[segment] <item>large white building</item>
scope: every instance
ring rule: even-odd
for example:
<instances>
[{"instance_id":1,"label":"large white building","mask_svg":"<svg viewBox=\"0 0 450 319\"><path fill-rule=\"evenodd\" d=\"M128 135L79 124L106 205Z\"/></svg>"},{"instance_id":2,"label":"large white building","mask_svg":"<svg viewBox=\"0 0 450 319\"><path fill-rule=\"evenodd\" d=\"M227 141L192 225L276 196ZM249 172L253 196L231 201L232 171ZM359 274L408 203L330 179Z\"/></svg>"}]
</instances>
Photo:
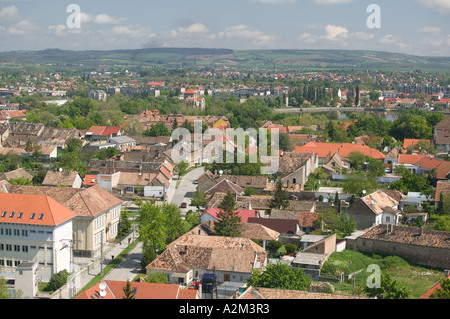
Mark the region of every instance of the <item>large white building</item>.
<instances>
[{"instance_id":1,"label":"large white building","mask_svg":"<svg viewBox=\"0 0 450 319\"><path fill-rule=\"evenodd\" d=\"M12 194L8 193L0 193L0 276L10 279L14 279L15 270L21 263L34 262L38 264L38 279L47 280L54 274L65 269L70 272L72 231L73 233L72 220L76 214L50 197L45 195Z\"/></svg>"}]
</instances>

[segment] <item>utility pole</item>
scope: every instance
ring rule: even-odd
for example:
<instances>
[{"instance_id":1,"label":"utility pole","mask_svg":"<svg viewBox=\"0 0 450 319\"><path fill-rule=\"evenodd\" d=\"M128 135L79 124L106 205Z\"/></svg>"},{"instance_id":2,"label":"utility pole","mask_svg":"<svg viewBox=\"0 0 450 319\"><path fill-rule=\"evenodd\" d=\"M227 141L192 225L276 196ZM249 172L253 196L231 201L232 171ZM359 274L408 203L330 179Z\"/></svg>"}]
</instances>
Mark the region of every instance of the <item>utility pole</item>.
<instances>
[{"instance_id":1,"label":"utility pole","mask_svg":"<svg viewBox=\"0 0 450 319\"><path fill-rule=\"evenodd\" d=\"M100 260L101 272L102 277L103 275L103 229L101 232L101 253Z\"/></svg>"}]
</instances>

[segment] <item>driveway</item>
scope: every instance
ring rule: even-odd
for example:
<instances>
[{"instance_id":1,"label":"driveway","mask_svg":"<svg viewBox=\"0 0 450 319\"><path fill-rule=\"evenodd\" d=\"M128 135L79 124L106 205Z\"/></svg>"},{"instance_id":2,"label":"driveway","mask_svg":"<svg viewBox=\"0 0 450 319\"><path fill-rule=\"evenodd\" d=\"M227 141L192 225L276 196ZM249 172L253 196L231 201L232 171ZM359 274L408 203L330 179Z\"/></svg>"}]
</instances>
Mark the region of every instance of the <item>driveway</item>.
<instances>
[{"instance_id":1,"label":"driveway","mask_svg":"<svg viewBox=\"0 0 450 319\"><path fill-rule=\"evenodd\" d=\"M172 204L176 205L178 208L184 201L188 204L187 208L182 208L181 210L184 214L193 208L189 206L193 195L197 188L197 184L193 183L204 173L204 167L200 167L191 171L182 177L182 179L177 189L175 189L176 183L177 185L178 180L173 180L171 187L171 191L168 196L168 201Z\"/></svg>"}]
</instances>

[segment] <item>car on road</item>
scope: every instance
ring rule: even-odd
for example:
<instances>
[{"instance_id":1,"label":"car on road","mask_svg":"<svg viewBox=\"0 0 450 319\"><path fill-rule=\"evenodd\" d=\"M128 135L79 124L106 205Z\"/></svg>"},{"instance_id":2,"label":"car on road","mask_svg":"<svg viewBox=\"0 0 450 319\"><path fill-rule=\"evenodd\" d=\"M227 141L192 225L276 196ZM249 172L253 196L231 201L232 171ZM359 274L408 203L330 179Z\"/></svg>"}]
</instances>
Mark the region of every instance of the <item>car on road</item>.
<instances>
[{"instance_id":1,"label":"car on road","mask_svg":"<svg viewBox=\"0 0 450 319\"><path fill-rule=\"evenodd\" d=\"M187 208L187 204L188 203L185 202L181 203L180 208Z\"/></svg>"}]
</instances>

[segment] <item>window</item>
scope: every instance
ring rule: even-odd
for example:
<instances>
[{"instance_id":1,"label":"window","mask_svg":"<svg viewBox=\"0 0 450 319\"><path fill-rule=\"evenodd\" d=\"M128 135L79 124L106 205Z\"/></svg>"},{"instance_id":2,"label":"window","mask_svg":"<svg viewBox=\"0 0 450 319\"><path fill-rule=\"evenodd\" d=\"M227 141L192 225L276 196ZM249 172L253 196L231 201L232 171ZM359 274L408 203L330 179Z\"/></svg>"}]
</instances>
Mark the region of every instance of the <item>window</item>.
<instances>
[{"instance_id":1,"label":"window","mask_svg":"<svg viewBox=\"0 0 450 319\"><path fill-rule=\"evenodd\" d=\"M20 212L17 217L17 218L21 219L19 218L22 218L23 213L21 212Z\"/></svg>"},{"instance_id":2,"label":"window","mask_svg":"<svg viewBox=\"0 0 450 319\"><path fill-rule=\"evenodd\" d=\"M5 217L7 213L8 212L4 211L1 216L1 217Z\"/></svg>"},{"instance_id":3,"label":"window","mask_svg":"<svg viewBox=\"0 0 450 319\"><path fill-rule=\"evenodd\" d=\"M9 216L9 218L13 218L13 217L15 213L16 212L11 212Z\"/></svg>"},{"instance_id":4,"label":"window","mask_svg":"<svg viewBox=\"0 0 450 319\"><path fill-rule=\"evenodd\" d=\"M40 214L38 218L40 220L42 220L44 215L45 214Z\"/></svg>"},{"instance_id":5,"label":"window","mask_svg":"<svg viewBox=\"0 0 450 319\"><path fill-rule=\"evenodd\" d=\"M22 247L22 252L28 252L28 246L24 245Z\"/></svg>"},{"instance_id":6,"label":"window","mask_svg":"<svg viewBox=\"0 0 450 319\"><path fill-rule=\"evenodd\" d=\"M20 245L14 245L14 251L16 252L20 252Z\"/></svg>"},{"instance_id":7,"label":"window","mask_svg":"<svg viewBox=\"0 0 450 319\"><path fill-rule=\"evenodd\" d=\"M35 213L33 213L30 215L30 219L34 219L35 215Z\"/></svg>"}]
</instances>

